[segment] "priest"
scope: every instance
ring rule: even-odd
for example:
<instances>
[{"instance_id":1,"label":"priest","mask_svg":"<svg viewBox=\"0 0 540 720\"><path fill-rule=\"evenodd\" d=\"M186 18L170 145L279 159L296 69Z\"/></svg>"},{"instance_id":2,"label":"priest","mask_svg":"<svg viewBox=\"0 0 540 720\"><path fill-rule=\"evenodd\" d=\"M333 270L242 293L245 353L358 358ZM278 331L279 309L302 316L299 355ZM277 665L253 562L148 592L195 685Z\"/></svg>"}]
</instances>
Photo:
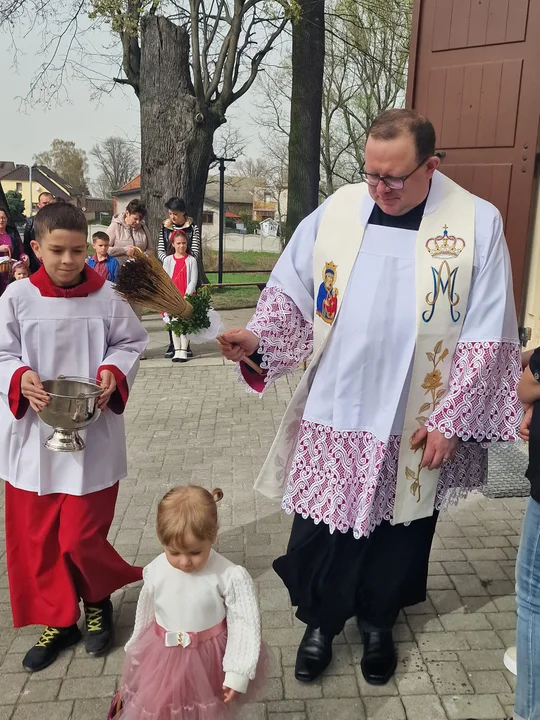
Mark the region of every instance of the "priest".
<instances>
[{"instance_id":1,"label":"priest","mask_svg":"<svg viewBox=\"0 0 540 720\"><path fill-rule=\"evenodd\" d=\"M301 682L316 680L332 660L332 642L349 618L356 617L363 639L362 673L369 684L386 684L395 671L397 661L392 630L401 609L425 600L429 556L439 510L486 482L487 442L515 440L521 414L516 392L521 364L509 258L500 213L493 205L471 194L439 172L433 124L411 110L393 109L374 120L366 142L362 184L344 186L302 222L280 258L247 328L228 331L221 339L224 356L239 363L241 377L253 391L261 393L273 382L313 356L288 408L255 487L266 496L281 499L283 509L294 516L287 554L273 562L306 629L298 651L294 676ZM262 375L243 362L247 357L259 363Z\"/></svg>"}]
</instances>

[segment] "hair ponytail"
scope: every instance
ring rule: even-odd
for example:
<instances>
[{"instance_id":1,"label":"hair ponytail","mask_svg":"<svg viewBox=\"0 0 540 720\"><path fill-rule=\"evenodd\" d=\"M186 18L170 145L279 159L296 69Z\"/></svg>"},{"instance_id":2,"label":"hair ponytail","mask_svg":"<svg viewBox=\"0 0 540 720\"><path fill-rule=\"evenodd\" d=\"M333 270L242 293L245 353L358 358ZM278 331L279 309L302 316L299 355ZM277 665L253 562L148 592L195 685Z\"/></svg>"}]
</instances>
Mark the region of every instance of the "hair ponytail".
<instances>
[{"instance_id":1,"label":"hair ponytail","mask_svg":"<svg viewBox=\"0 0 540 720\"><path fill-rule=\"evenodd\" d=\"M215 488L215 489L211 491L211 494L217 504L219 502L223 499L224 495L223 491L219 488Z\"/></svg>"}]
</instances>

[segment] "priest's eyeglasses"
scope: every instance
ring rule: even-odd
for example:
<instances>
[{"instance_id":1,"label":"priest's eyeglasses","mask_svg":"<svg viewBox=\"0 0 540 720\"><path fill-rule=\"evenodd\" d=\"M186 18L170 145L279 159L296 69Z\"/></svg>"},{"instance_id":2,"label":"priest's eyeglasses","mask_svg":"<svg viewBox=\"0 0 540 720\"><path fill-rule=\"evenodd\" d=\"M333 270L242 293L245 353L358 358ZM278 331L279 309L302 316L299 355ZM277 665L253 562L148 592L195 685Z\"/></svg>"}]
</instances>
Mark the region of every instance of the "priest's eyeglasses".
<instances>
[{"instance_id":1,"label":"priest's eyeglasses","mask_svg":"<svg viewBox=\"0 0 540 720\"><path fill-rule=\"evenodd\" d=\"M408 174L400 177L388 176L382 176L376 173L369 173L365 171L365 165L361 170L360 174L363 180L372 186L376 186L382 181L388 188L396 190L403 189L406 180L416 172L431 156L424 158L418 166Z\"/></svg>"}]
</instances>

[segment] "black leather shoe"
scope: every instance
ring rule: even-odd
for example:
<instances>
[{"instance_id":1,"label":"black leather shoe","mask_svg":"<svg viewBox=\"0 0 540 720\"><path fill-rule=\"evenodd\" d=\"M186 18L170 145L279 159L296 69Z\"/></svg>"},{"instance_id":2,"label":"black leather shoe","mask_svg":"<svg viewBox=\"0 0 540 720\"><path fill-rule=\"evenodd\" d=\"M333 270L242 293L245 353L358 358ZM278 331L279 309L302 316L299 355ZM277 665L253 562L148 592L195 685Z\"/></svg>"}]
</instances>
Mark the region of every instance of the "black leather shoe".
<instances>
[{"instance_id":1,"label":"black leather shoe","mask_svg":"<svg viewBox=\"0 0 540 720\"><path fill-rule=\"evenodd\" d=\"M324 635L319 628L315 628L308 626L301 642L298 650L295 668L295 678L301 682L308 683L317 679L329 665L332 659L332 646L333 636Z\"/></svg>"},{"instance_id":2,"label":"black leather shoe","mask_svg":"<svg viewBox=\"0 0 540 720\"><path fill-rule=\"evenodd\" d=\"M61 651L74 645L80 641L81 634L76 624L65 628L46 627L37 643L27 652L22 662L24 669L30 672L37 672L45 669L55 661Z\"/></svg>"},{"instance_id":3,"label":"black leather shoe","mask_svg":"<svg viewBox=\"0 0 540 720\"><path fill-rule=\"evenodd\" d=\"M88 654L94 656L105 654L112 644L113 640L113 610L110 598L106 598L98 603L84 603L86 626L87 633L85 643L85 649Z\"/></svg>"},{"instance_id":4,"label":"black leather shoe","mask_svg":"<svg viewBox=\"0 0 540 720\"><path fill-rule=\"evenodd\" d=\"M364 650L361 665L362 674L367 682L372 685L383 685L387 683L394 674L397 664L397 656L391 630L378 630L369 632L363 631L363 638Z\"/></svg>"},{"instance_id":5,"label":"black leather shoe","mask_svg":"<svg viewBox=\"0 0 540 720\"><path fill-rule=\"evenodd\" d=\"M174 356L175 352L175 349L173 344L171 343L168 348L164 356L166 359L170 359Z\"/></svg>"}]
</instances>

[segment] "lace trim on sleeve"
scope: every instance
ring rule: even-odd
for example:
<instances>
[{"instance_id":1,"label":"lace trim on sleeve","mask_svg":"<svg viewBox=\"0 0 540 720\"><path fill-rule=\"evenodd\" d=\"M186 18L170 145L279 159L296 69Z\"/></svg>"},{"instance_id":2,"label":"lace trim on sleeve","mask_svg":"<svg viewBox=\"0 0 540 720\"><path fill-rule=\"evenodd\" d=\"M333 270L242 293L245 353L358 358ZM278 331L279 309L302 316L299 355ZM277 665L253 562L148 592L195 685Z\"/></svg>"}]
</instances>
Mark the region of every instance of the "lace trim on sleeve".
<instances>
[{"instance_id":1,"label":"lace trim on sleeve","mask_svg":"<svg viewBox=\"0 0 540 720\"><path fill-rule=\"evenodd\" d=\"M460 342L455 350L448 393L436 411L430 416L427 426L429 431L438 430L448 438L457 435L461 440L490 441L488 442L517 440L522 413L522 408L517 396L517 387L521 374L521 352L518 344L510 342Z\"/></svg>"},{"instance_id":2,"label":"lace trim on sleeve","mask_svg":"<svg viewBox=\"0 0 540 720\"><path fill-rule=\"evenodd\" d=\"M264 380L266 386L275 381L280 377L295 370L311 355L313 348L313 324L305 319L300 311L291 298L280 288L276 286L271 286L264 289L260 296L255 314L246 327L260 338L259 352L262 356L261 368L266 371ZM240 381L244 380L240 372Z\"/></svg>"}]
</instances>

